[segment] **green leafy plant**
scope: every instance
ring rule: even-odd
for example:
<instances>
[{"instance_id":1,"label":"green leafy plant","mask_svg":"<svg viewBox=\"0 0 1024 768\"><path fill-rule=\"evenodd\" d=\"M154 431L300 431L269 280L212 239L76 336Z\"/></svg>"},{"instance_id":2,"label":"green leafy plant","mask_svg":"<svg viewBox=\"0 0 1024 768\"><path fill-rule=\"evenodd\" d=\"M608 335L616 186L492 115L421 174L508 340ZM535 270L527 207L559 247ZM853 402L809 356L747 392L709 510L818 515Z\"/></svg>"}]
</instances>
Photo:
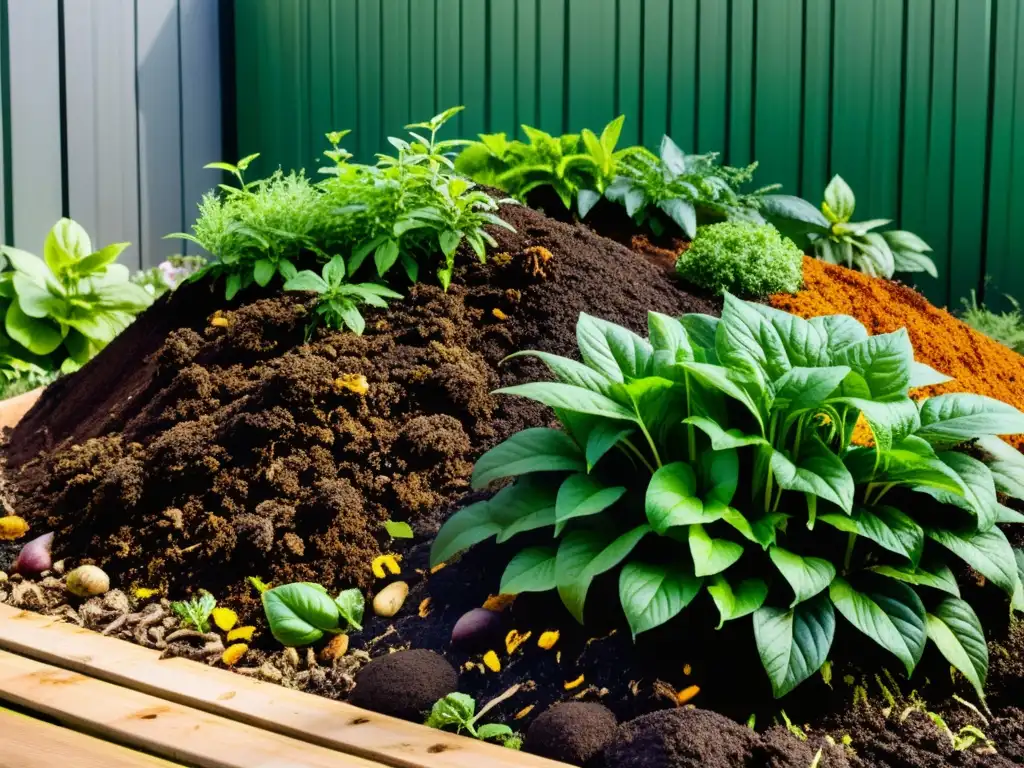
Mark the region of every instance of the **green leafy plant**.
<instances>
[{"instance_id":1,"label":"green leafy plant","mask_svg":"<svg viewBox=\"0 0 1024 768\"><path fill-rule=\"evenodd\" d=\"M324 587L318 584L306 582L298 582L261 590L261 600L272 635L283 645L293 647L309 645L321 639L324 634L340 634L350 630L361 630L365 604L362 593L356 589L342 591L335 600L331 598ZM340 626L342 620L346 621L346 627Z\"/></svg>"},{"instance_id":2,"label":"green leafy plant","mask_svg":"<svg viewBox=\"0 0 1024 768\"><path fill-rule=\"evenodd\" d=\"M172 602L171 607L173 611L180 619L183 625L192 627L197 631L205 633L210 631L209 619L218 602L212 594L204 591L198 597L185 601Z\"/></svg>"},{"instance_id":3,"label":"green leafy plant","mask_svg":"<svg viewBox=\"0 0 1024 768\"><path fill-rule=\"evenodd\" d=\"M978 303L975 290L972 290L970 300L962 299L963 309L960 316L963 321L977 331L1019 353L1024 353L1024 318L1018 301L1012 297L1007 297L1013 307L1010 311L997 313Z\"/></svg>"},{"instance_id":4,"label":"green leafy plant","mask_svg":"<svg viewBox=\"0 0 1024 768\"><path fill-rule=\"evenodd\" d=\"M457 734L464 732L480 740L495 740L510 748L519 749L522 742L508 725L495 723L478 725L478 721L490 707L486 707L476 714L476 702L470 695L454 692L435 702L425 724L429 727L440 729L454 726Z\"/></svg>"},{"instance_id":5,"label":"green leafy plant","mask_svg":"<svg viewBox=\"0 0 1024 768\"><path fill-rule=\"evenodd\" d=\"M472 486L480 489L499 479L517 478L490 498L461 509L443 525L431 549L435 565L490 537L502 543L525 531L547 529L554 540L525 548L513 557L501 578L501 593L556 590L570 613L582 622L587 593L597 576L618 568L619 601L634 636L671 620L705 589L724 623L751 616L757 649L776 696L782 696L825 665L839 617L895 655L909 674L920 660L928 638L982 695L989 659L980 621L961 595L949 563L960 559L1010 596L1015 609L1024 607L1020 572L1024 553L1015 553L1000 527L1024 518L999 502L997 492L1024 498L1024 459L993 435L1024 432L1024 414L1004 403L973 394L940 395L917 403L908 397L909 388L940 383L949 379L915 360L906 330L871 337L853 317L831 316L807 320L726 294L722 317L649 315L649 338L583 314L576 329L582 362L541 352L519 352L543 360L557 380L509 386L498 393L529 398L552 407L563 429L524 429L482 456L474 467ZM852 444L854 426L862 417L871 429L873 446ZM980 459L956 449L973 441L985 452Z\"/></svg>"},{"instance_id":6,"label":"green leafy plant","mask_svg":"<svg viewBox=\"0 0 1024 768\"><path fill-rule=\"evenodd\" d=\"M402 295L384 286L373 283L345 283L345 260L340 256L334 256L322 269L321 276L307 269L297 273L285 283L284 288L290 291L312 291L320 296L315 312L315 318L309 328L310 334L319 322L336 329L346 326L356 334L362 334L365 327L365 321L359 309L360 304L385 308L389 297L401 299Z\"/></svg>"},{"instance_id":7,"label":"green leafy plant","mask_svg":"<svg viewBox=\"0 0 1024 768\"><path fill-rule=\"evenodd\" d=\"M567 134L557 137L525 124L521 127L528 141L509 140L505 133L481 134L479 142L470 142L456 159L455 169L480 183L500 188L524 202L531 191L549 186L567 209L573 209L575 203L580 217L585 217L613 179L621 161L628 156L651 154L641 146L616 150L625 116L619 116L606 125L599 136L587 128L578 134Z\"/></svg>"},{"instance_id":8,"label":"green leafy plant","mask_svg":"<svg viewBox=\"0 0 1024 768\"><path fill-rule=\"evenodd\" d=\"M877 219L860 222L852 222L856 201L853 191L840 175L835 175L827 187L821 209L827 220L823 225L805 227L815 256L830 263L843 265L873 276L890 278L897 272L925 272L934 277L938 276L935 264L927 254L932 250L920 237L908 231L898 230L879 232L874 231L891 222L887 219Z\"/></svg>"},{"instance_id":9,"label":"green leafy plant","mask_svg":"<svg viewBox=\"0 0 1024 768\"><path fill-rule=\"evenodd\" d=\"M717 165L718 152L699 155L687 155L666 135L662 140L658 157L650 153L633 153L618 164L617 176L605 191L605 197L624 206L628 215L640 226L646 225L656 234L661 234L669 226L677 226L689 240L695 238L699 221L740 220L764 223L764 219L758 211L762 198L777 189L779 185L766 186L748 193L739 192L740 187L752 180L757 162L741 169Z\"/></svg>"},{"instance_id":10,"label":"green leafy plant","mask_svg":"<svg viewBox=\"0 0 1024 768\"><path fill-rule=\"evenodd\" d=\"M128 243L114 243L95 252L86 231L74 221L63 218L51 229L44 243L43 258L10 246L0 248L12 268L0 274L0 299L6 300L5 329L10 338L32 355L39 357L50 356L65 372L75 370L97 353L133 320L134 316L152 303L152 298L145 290L130 282L129 268L115 262Z\"/></svg>"},{"instance_id":11,"label":"green leafy plant","mask_svg":"<svg viewBox=\"0 0 1024 768\"><path fill-rule=\"evenodd\" d=\"M680 254L676 266L677 273L685 280L718 294L727 291L747 297L761 297L780 292L795 293L802 284L802 252L791 240L782 237L772 225L736 221L721 223L700 227L691 246Z\"/></svg>"}]
</instances>

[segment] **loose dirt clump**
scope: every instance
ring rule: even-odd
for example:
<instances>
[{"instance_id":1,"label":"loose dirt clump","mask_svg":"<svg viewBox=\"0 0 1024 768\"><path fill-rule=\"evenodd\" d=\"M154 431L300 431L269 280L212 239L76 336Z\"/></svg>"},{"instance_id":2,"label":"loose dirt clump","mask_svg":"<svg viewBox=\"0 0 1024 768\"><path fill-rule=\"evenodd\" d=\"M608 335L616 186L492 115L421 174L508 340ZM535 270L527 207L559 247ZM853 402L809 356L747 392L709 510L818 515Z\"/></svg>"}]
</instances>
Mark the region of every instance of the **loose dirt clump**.
<instances>
[{"instance_id":1,"label":"loose dirt clump","mask_svg":"<svg viewBox=\"0 0 1024 768\"><path fill-rule=\"evenodd\" d=\"M431 709L434 703L458 689L458 675L454 668L439 654L423 649L413 649L393 653L376 658L360 670L355 679L355 688L350 698L352 704L375 712L421 723Z\"/></svg>"},{"instance_id":2,"label":"loose dirt clump","mask_svg":"<svg viewBox=\"0 0 1024 768\"><path fill-rule=\"evenodd\" d=\"M548 376L545 369L530 359L500 364L509 353L526 347L575 356L574 328L581 311L642 331L648 312L716 312L717 302L680 292L671 278L632 252L583 228L555 222L525 207L509 205L501 213L518 232L495 231L499 246L486 266L466 259L447 294L435 285L398 286L407 297L386 311L368 311L365 335L319 330L304 344L312 303L309 295L250 292L229 303L220 298L222 286L187 285L150 309L88 366L52 386L10 437L5 453L14 505L37 531L55 530L57 556L100 564L123 586L144 585L176 596L202 586L243 609L255 606L244 577L258 576L269 582L312 580L333 587L369 584L371 560L383 550L382 523L389 518L410 521L418 535L429 535L468 488L473 461L485 449L523 427L548 422L546 409L519 399L489 395L500 386Z\"/></svg>"},{"instance_id":3,"label":"loose dirt clump","mask_svg":"<svg viewBox=\"0 0 1024 768\"><path fill-rule=\"evenodd\" d=\"M592 702L566 702L552 706L535 719L528 730L523 747L524 751L544 757L578 766L586 765L601 752L613 737L618 724L616 716L605 706Z\"/></svg>"}]
</instances>

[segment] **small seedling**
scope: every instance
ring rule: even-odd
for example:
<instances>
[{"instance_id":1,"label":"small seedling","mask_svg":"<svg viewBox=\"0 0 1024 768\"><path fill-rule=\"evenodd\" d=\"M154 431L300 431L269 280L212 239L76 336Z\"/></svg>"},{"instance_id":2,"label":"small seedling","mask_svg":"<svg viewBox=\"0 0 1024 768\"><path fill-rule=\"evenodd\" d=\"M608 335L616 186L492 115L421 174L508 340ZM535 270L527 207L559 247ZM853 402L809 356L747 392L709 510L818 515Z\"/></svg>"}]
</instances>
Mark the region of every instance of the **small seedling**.
<instances>
[{"instance_id":1,"label":"small seedling","mask_svg":"<svg viewBox=\"0 0 1024 768\"><path fill-rule=\"evenodd\" d=\"M185 626L191 626L199 632L205 633L210 631L209 619L217 603L213 595L203 591L199 597L184 601L172 602L171 608Z\"/></svg>"},{"instance_id":2,"label":"small seedling","mask_svg":"<svg viewBox=\"0 0 1024 768\"><path fill-rule=\"evenodd\" d=\"M466 732L471 736L480 740L494 740L511 749L520 749L523 739L515 733L512 728L505 724L493 723L478 725L479 720L486 712L518 691L520 686L516 685L486 704L480 711L476 713L476 701L469 695L457 692L449 694L435 703L425 724L430 727L441 729L454 725L456 733Z\"/></svg>"},{"instance_id":3,"label":"small seedling","mask_svg":"<svg viewBox=\"0 0 1024 768\"><path fill-rule=\"evenodd\" d=\"M411 539L414 535L410 525L407 522L393 521L388 520L385 524L385 528L389 536L393 539Z\"/></svg>"}]
</instances>

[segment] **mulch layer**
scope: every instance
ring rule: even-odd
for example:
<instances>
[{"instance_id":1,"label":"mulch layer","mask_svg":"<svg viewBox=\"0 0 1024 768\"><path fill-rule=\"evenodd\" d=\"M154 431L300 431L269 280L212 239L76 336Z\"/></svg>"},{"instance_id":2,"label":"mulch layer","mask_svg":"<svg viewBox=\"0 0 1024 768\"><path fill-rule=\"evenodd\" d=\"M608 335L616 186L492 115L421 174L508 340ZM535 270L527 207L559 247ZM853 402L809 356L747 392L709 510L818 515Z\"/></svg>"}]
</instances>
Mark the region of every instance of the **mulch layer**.
<instances>
[{"instance_id":1,"label":"mulch layer","mask_svg":"<svg viewBox=\"0 0 1024 768\"><path fill-rule=\"evenodd\" d=\"M831 682L813 678L779 703L771 699L746 621L717 630L714 605L703 595L679 619L632 642L617 611L614 578L597 579L591 591L586 631L572 622L554 595L524 595L504 609L488 643L466 651L450 648L451 631L460 616L488 600L510 555L530 538L520 536L512 549L486 543L432 574L426 565L430 536L453 510L479 497L468 490L472 464L483 451L521 428L549 423L547 410L521 400L488 394L496 388L547 376L533 360L500 361L524 347L575 356L575 323L581 310L643 332L648 311L718 313L719 302L689 291L672 277L666 244L635 244L637 252L573 223L555 221L523 206L503 206L502 214L518 232L495 231L500 247L486 266L466 260L447 293L426 283L403 289L408 297L385 311L368 311L366 335L318 331L304 344L311 303L306 297L251 291L228 303L206 284L188 285L160 301L80 372L54 383L9 438L3 452L13 504L37 532L56 531L56 553L67 565L95 561L125 590L118 597L66 607L59 583L0 586L0 600L49 611L167 651L177 629L166 602L145 605L127 596L140 585L176 599L203 587L262 627L241 671L333 697L351 692L354 670L370 657L405 648L435 649L459 671L459 688L482 703L518 684L520 688L489 716L523 731L555 701L601 701L624 723L608 756L608 766L761 766L807 768L822 748L820 767L1010 766L1024 762L1024 632L1008 625L1005 605L987 591L967 596L992 617L988 718L950 697L974 698L934 657L911 679L858 672L894 664L861 644L837 645ZM369 617L341 664L280 650L265 631L247 575L273 583L311 579L336 590L356 585L375 592L397 577L410 583L411 593L396 618ZM402 574L375 581L368 564L388 548L402 553ZM959 752L934 720L937 713L953 732L972 724L988 737ZM417 536L410 545L388 541L381 524L388 518L410 521ZM214 636L191 638L194 658L215 661L222 646ZM693 686L698 709L675 709L677 693ZM481 663L484 651L495 650L502 668L495 673ZM537 647L542 631L561 633L552 649ZM808 275L808 293L819 292L829 276ZM8 567L13 549L0 547L0 570ZM909 293L887 295L886 301L915 303ZM741 726L754 713L758 734ZM674 719L648 714L670 708ZM831 277L845 286L844 269ZM941 370L943 362L918 356Z\"/></svg>"}]
</instances>

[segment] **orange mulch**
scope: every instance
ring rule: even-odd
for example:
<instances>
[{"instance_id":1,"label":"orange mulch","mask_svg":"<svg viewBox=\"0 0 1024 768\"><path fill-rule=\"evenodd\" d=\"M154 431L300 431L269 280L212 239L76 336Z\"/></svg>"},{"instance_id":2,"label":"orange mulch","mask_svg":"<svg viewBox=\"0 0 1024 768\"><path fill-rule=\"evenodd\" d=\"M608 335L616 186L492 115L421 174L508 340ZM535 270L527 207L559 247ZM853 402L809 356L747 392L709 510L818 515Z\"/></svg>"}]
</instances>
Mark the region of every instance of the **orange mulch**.
<instances>
[{"instance_id":1,"label":"orange mulch","mask_svg":"<svg viewBox=\"0 0 1024 768\"><path fill-rule=\"evenodd\" d=\"M776 294L770 298L770 305L806 318L831 314L845 314L855 317L873 334L890 332L906 326L915 351L915 359L955 379L945 384L914 390L911 395L917 398L952 392L970 392L989 396L1024 410L1024 357L972 329L945 310L933 306L920 294L907 286L888 280L870 277L858 272L805 256L803 269L805 286L798 294ZM1009 442L1019 447L1024 446L1024 435L1016 435Z\"/></svg>"}]
</instances>

